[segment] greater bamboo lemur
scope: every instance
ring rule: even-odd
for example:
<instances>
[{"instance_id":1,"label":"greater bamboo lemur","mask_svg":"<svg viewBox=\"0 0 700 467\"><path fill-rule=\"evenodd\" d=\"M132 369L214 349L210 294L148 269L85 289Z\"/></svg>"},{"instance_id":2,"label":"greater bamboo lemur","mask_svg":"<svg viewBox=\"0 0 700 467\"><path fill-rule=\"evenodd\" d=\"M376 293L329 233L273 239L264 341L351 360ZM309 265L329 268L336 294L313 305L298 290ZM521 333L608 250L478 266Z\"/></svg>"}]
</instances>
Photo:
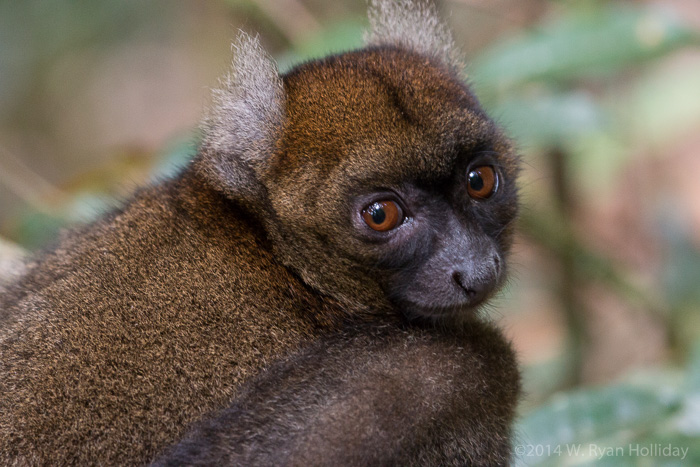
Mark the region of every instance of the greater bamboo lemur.
<instances>
[{"instance_id":1,"label":"greater bamboo lemur","mask_svg":"<svg viewBox=\"0 0 700 467\"><path fill-rule=\"evenodd\" d=\"M509 428L518 395L518 374L509 345L476 311L503 283L517 209L517 157L499 128L488 118L462 78L451 36L427 2L376 0L370 6L371 31L364 48L306 63L281 76L255 39L240 35L232 71L214 97L213 108L205 122L200 153L176 178L140 190L121 209L64 236L52 250L40 254L0 301L0 464L144 464L167 452L159 462L238 462L246 464L491 464L509 461Z\"/></svg>"}]
</instances>

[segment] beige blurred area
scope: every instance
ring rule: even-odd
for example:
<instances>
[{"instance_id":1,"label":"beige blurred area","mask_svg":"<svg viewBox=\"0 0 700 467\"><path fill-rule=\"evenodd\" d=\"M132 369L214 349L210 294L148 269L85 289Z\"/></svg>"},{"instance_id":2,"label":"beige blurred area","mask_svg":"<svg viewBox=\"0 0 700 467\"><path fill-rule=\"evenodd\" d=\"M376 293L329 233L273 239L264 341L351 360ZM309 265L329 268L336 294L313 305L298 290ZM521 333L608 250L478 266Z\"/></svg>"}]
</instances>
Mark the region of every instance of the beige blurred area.
<instances>
[{"instance_id":1,"label":"beige blurred area","mask_svg":"<svg viewBox=\"0 0 700 467\"><path fill-rule=\"evenodd\" d=\"M157 1L96 2L84 5L79 20L70 17L79 13L70 2L0 2L0 163L0 237L22 243L20 226L29 210L47 213L63 209L72 192L92 190L119 197L148 180L166 148L176 141L192 137L217 79L225 72L231 55L230 44L239 28L259 34L264 45L276 57L284 58L290 49L303 49L323 29L340 34L347 23L362 24L365 7L363 0ZM613 381L633 371L673 362L678 355L678 343L693 339L699 325L697 303L685 304L680 318L672 317L669 296L674 290L663 277L674 254L664 229L679 220L695 247L700 249L700 123L691 102L684 120L684 97L669 95L680 103L673 118L642 108L621 109L634 124L619 131L627 136L619 160L597 162L593 169L573 165L566 225L585 249L614 269L593 268L589 276L566 273L572 266L544 242L524 233L518 237L511 263L512 277L507 288L487 311L505 327L526 367L549 369L525 379L531 405L556 388ZM537 25L560 14L566 2L531 0L453 0L438 2L467 58L475 57L499 40L536 29ZM571 85L596 98L604 96L604 106L620 108L615 97L655 88L667 77L700 70L700 50L691 49L674 53L609 80L571 80ZM524 157L522 185L524 214L554 205L555 177L545 156L532 147L521 146ZM672 11L700 29L700 3L696 0L661 0L653 2L628 2ZM572 344L582 353L574 371L568 364ZM672 129L662 129L667 121L675 122Z\"/></svg>"},{"instance_id":2,"label":"beige blurred area","mask_svg":"<svg viewBox=\"0 0 700 467\"><path fill-rule=\"evenodd\" d=\"M64 2L3 2L3 21L23 22L26 27L10 27L11 44L0 44L14 61L2 71L12 74L12 90L2 92L0 115L0 228L28 204L47 209L86 174L113 165L122 166L114 176L129 185L131 176L138 180L140 166L149 164L148 158L179 133L194 129L207 99L209 87L215 85L217 77L225 67L229 40L236 27L228 8L217 2L154 2L147 8L136 2L125 2L123 7L110 6L105 1L86 6L84 23L73 24L65 15L53 16ZM110 25L109 15L117 16L125 31L114 30ZM119 182L109 178L108 184Z\"/></svg>"}]
</instances>

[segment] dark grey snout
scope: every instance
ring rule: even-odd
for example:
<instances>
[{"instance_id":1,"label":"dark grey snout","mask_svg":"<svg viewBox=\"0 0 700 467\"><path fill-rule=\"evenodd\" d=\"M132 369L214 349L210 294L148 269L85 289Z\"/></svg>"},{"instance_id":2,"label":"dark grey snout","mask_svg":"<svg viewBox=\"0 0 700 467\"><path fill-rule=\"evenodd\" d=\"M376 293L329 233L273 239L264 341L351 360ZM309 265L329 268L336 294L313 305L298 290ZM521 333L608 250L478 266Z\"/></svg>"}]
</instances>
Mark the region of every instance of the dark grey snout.
<instances>
[{"instance_id":1,"label":"dark grey snout","mask_svg":"<svg viewBox=\"0 0 700 467\"><path fill-rule=\"evenodd\" d=\"M452 277L457 286L463 291L470 305L475 305L479 303L489 296L497 286L499 282L500 272L500 262L498 256L495 254L481 264L476 265L472 264L468 266L453 272Z\"/></svg>"}]
</instances>

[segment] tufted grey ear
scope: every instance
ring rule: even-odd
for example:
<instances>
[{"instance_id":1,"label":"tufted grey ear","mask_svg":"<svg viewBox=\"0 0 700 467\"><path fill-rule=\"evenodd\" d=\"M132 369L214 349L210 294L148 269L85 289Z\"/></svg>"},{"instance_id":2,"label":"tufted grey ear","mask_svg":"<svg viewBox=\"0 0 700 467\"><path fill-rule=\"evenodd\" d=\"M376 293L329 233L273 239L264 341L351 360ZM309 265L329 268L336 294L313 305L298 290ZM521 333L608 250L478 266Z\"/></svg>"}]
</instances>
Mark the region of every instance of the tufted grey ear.
<instances>
[{"instance_id":1,"label":"tufted grey ear","mask_svg":"<svg viewBox=\"0 0 700 467\"><path fill-rule=\"evenodd\" d=\"M241 31L233 45L234 57L231 70L220 82L220 88L213 90L211 107L202 124L203 138L198 166L215 185L234 196L250 194L257 189L256 172L266 161L275 149L285 121L285 96L283 84L274 61L262 48L257 37L252 37Z\"/></svg>"},{"instance_id":2,"label":"tufted grey ear","mask_svg":"<svg viewBox=\"0 0 700 467\"><path fill-rule=\"evenodd\" d=\"M463 69L461 55L456 48L450 31L444 23L439 19L435 5L430 0L369 0L369 7L368 12L370 28L365 37L366 45L394 45L415 51L424 55L436 57L459 73Z\"/></svg>"}]
</instances>

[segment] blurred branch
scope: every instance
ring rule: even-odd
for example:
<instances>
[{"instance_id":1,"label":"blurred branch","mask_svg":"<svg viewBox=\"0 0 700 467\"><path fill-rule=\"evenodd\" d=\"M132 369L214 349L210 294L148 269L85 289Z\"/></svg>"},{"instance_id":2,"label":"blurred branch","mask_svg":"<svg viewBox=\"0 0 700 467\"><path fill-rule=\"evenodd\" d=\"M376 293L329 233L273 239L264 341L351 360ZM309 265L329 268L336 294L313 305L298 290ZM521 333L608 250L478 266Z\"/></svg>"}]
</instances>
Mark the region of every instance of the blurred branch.
<instances>
[{"instance_id":1,"label":"blurred branch","mask_svg":"<svg viewBox=\"0 0 700 467\"><path fill-rule=\"evenodd\" d=\"M667 325L663 311L664 309L654 297L634 285L623 276L611 261L592 252L579 241L572 227L571 213L575 210L572 186L573 182L569 174L567 154L561 149L554 147L547 152L548 163L552 172L555 207L554 212L526 213L521 220L523 232L541 245L550 250L559 263L560 273L556 287L556 293L561 305L568 329L571 360L569 373L566 384L571 387L578 385L581 381L585 351L588 344L588 330L583 306L577 294L586 280L596 280L610 288L629 301L635 303L650 319L656 326L666 329Z\"/></svg>"},{"instance_id":2,"label":"blurred branch","mask_svg":"<svg viewBox=\"0 0 700 467\"><path fill-rule=\"evenodd\" d=\"M67 200L68 196L63 191L59 189L32 170L13 154L4 148L0 148L0 184L5 186L16 195L23 200L33 208L38 211L50 214L54 210L43 200L51 199L53 203L60 203Z\"/></svg>"},{"instance_id":3,"label":"blurred branch","mask_svg":"<svg viewBox=\"0 0 700 467\"><path fill-rule=\"evenodd\" d=\"M557 256L569 254L575 259L574 264L576 269L580 271L583 277L598 280L619 293L638 306L656 323L661 325L665 319L664 308L659 299L632 283L621 274L616 266L610 260L591 251L579 241L570 226L566 225L556 213L524 213L520 220L522 232L540 245L545 247Z\"/></svg>"},{"instance_id":4,"label":"blurred branch","mask_svg":"<svg viewBox=\"0 0 700 467\"><path fill-rule=\"evenodd\" d=\"M580 384L582 376L584 353L584 348L587 340L587 331L581 305L576 296L576 292L580 284L579 272L576 267L576 258L571 243L573 237L569 236L565 239L567 248L562 248L557 256L561 267L561 276L557 289L557 294L562 305L569 333L572 360L568 380L571 387ZM568 172L566 155L561 148L553 148L547 154L550 167L553 173L554 200L556 201L559 218L563 220L566 225L570 224L570 215L574 208L573 204L572 181L569 176Z\"/></svg>"}]
</instances>

